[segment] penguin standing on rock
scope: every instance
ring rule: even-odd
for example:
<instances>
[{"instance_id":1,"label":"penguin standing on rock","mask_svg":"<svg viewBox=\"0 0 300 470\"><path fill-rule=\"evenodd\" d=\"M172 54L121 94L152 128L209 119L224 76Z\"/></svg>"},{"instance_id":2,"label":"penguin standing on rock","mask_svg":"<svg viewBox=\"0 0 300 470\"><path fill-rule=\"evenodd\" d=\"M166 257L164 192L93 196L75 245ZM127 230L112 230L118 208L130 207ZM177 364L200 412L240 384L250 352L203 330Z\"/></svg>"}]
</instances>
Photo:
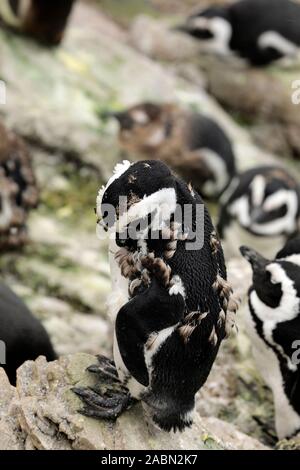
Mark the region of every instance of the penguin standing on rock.
<instances>
[{"instance_id":1,"label":"penguin standing on rock","mask_svg":"<svg viewBox=\"0 0 300 470\"><path fill-rule=\"evenodd\" d=\"M299 232L300 202L300 189L296 180L282 167L270 166L263 166L250 169L241 174L233 180L230 186L221 199L221 205L217 227L219 235L224 242L225 255L236 255L237 248L241 243L247 245L254 246L268 257L273 258L276 252L287 240Z\"/></svg>"},{"instance_id":2,"label":"penguin standing on rock","mask_svg":"<svg viewBox=\"0 0 300 470\"><path fill-rule=\"evenodd\" d=\"M23 140L7 129L0 123L0 249L14 248L24 244L27 240L26 220L29 211L37 206L38 202L38 191L36 182L32 167L30 156Z\"/></svg>"},{"instance_id":3,"label":"penguin standing on rock","mask_svg":"<svg viewBox=\"0 0 300 470\"><path fill-rule=\"evenodd\" d=\"M60 43L63 37L64 31L75 0L61 0L57 1L49 0L1 0L0 5L0 22L9 27L23 34L29 35L39 41L48 45L56 45Z\"/></svg>"},{"instance_id":4,"label":"penguin standing on rock","mask_svg":"<svg viewBox=\"0 0 300 470\"><path fill-rule=\"evenodd\" d=\"M86 415L101 418L116 418L135 399L142 400L153 421L163 430L181 430L192 424L192 414L195 404L195 395L206 381L221 343L234 326L234 315L237 305L227 280L222 248L216 234L209 215L199 195L174 175L163 162L148 160L131 164L127 162L118 165L114 174L98 195L97 210L100 225L108 230L110 241L110 258L113 290L109 304L110 312L115 319L114 352L114 365L101 357L98 365L88 369L115 382L121 381L120 391L102 394L90 389L74 388L85 404L82 412ZM182 219L178 215L185 205L188 215ZM197 224L201 239L197 240ZM200 217L196 206L200 207ZM113 208L112 215L107 214Z\"/></svg>"},{"instance_id":5,"label":"penguin standing on rock","mask_svg":"<svg viewBox=\"0 0 300 470\"><path fill-rule=\"evenodd\" d=\"M0 283L0 367L3 367L12 385L16 382L16 371L26 360L34 360L41 355L45 356L48 361L52 361L56 359L56 355L46 331L39 321L35 318L25 305L20 298L15 295L5 284Z\"/></svg>"},{"instance_id":6,"label":"penguin standing on rock","mask_svg":"<svg viewBox=\"0 0 300 470\"><path fill-rule=\"evenodd\" d=\"M300 277L300 238L289 240L284 248L276 255L275 259L271 261L264 258L254 250L246 247L241 247L241 252L251 265L253 273L253 284L249 291L249 313L247 317L247 330L250 336L255 359L262 376L273 393L275 409L275 420L277 435L281 439L294 437L300 430Z\"/></svg>"},{"instance_id":7,"label":"penguin standing on rock","mask_svg":"<svg viewBox=\"0 0 300 470\"><path fill-rule=\"evenodd\" d=\"M291 0L241 0L223 7L216 5L195 13L189 17L184 25L176 28L203 42L207 49L222 55L227 55L231 53L235 53L246 59L255 66L265 66L276 60L284 58L298 58L300 47L300 5Z\"/></svg>"},{"instance_id":8,"label":"penguin standing on rock","mask_svg":"<svg viewBox=\"0 0 300 470\"><path fill-rule=\"evenodd\" d=\"M218 198L227 187L236 172L234 155L231 143L228 137L215 121L201 114L184 110L173 104L158 104L146 102L132 107L123 112L115 113L107 113L106 116L112 116L116 118L120 126L119 140L122 148L129 154L141 159L148 158L161 160L168 165L182 177L185 181L190 182L201 195L206 198Z\"/></svg>"}]
</instances>

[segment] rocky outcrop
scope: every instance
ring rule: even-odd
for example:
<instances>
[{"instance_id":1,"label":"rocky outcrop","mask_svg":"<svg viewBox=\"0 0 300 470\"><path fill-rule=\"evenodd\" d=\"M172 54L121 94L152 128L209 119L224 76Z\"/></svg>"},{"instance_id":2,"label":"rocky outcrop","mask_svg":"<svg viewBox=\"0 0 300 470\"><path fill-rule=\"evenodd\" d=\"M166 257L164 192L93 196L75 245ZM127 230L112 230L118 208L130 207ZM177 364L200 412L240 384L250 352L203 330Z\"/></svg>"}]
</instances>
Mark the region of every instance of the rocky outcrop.
<instances>
[{"instance_id":1,"label":"rocky outcrop","mask_svg":"<svg viewBox=\"0 0 300 470\"><path fill-rule=\"evenodd\" d=\"M76 354L63 357L53 363L47 363L43 356L34 361L29 361L23 364L18 371L16 388L10 386L4 371L0 368L0 386L1 390L0 413L0 450L25 449L62 450L105 450L172 449L198 450L211 449L261 449L266 448L257 441L237 431L233 426L216 419L201 419L196 415L194 426L182 433L167 433L159 430L146 420L140 403L124 414L114 423L87 418L78 413L81 403L71 390L74 385L97 387L94 377L84 369L95 362L95 358L86 354Z\"/></svg>"}]
</instances>

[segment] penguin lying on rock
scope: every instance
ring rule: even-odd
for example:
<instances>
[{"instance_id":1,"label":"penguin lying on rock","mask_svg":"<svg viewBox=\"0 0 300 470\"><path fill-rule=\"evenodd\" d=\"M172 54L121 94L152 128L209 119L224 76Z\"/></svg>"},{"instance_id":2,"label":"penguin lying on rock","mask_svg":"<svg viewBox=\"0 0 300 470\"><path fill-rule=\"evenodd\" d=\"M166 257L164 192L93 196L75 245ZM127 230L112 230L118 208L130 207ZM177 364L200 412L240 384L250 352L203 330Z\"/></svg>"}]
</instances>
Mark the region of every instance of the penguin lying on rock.
<instances>
[{"instance_id":1,"label":"penguin lying on rock","mask_svg":"<svg viewBox=\"0 0 300 470\"><path fill-rule=\"evenodd\" d=\"M209 215L199 195L174 175L163 162L148 160L131 164L126 161L118 165L108 183L99 193L97 201L97 212L101 226L108 230L110 241L110 260L113 289L108 305L115 322L114 347L114 364L101 357L98 365L88 369L115 382L119 380L121 386L118 394L115 389L103 394L94 390L78 388L73 389L84 402L83 414L100 418L115 418L132 403L132 398L142 400L153 421L163 430L181 430L192 424L192 414L195 404L195 395L206 381L221 343L234 326L234 315L237 305L227 280L222 248L216 234ZM201 243L194 247L196 229L199 223ZM189 215L183 221L178 214L184 205ZM109 217L108 213L111 207L113 216ZM200 207L201 217L196 211Z\"/></svg>"},{"instance_id":2,"label":"penguin lying on rock","mask_svg":"<svg viewBox=\"0 0 300 470\"><path fill-rule=\"evenodd\" d=\"M253 273L253 284L249 291L249 314L247 320L247 330L252 341L253 353L262 376L273 393L275 409L275 421L277 434L280 439L293 437L300 432L300 298L300 238L289 240L284 248L277 254L274 260L267 260L255 251L246 247L241 247L241 254L250 262Z\"/></svg>"},{"instance_id":3,"label":"penguin lying on rock","mask_svg":"<svg viewBox=\"0 0 300 470\"><path fill-rule=\"evenodd\" d=\"M16 246L23 245L27 240L26 221L29 210L36 207L38 202L38 192L29 154L24 142L12 132L6 129L0 122L0 249L15 248Z\"/></svg>"},{"instance_id":4,"label":"penguin lying on rock","mask_svg":"<svg viewBox=\"0 0 300 470\"><path fill-rule=\"evenodd\" d=\"M201 114L181 109L177 106L172 104L158 104L146 102L132 107L125 111L117 113L107 113L106 116L112 116L116 118L120 126L119 140L122 148L130 155L141 159L148 158L162 160L195 188L204 198L218 198L229 184L236 171L234 154L230 140L216 122Z\"/></svg>"},{"instance_id":5,"label":"penguin lying on rock","mask_svg":"<svg viewBox=\"0 0 300 470\"><path fill-rule=\"evenodd\" d=\"M268 257L273 258L276 252L285 242L289 238L293 237L299 231L300 199L300 188L295 179L284 168L273 166L265 166L254 168L244 172L233 180L230 186L221 199L221 207L217 226L219 235L224 241L224 247L226 255L236 255L237 248L241 243L247 245L254 246Z\"/></svg>"},{"instance_id":6,"label":"penguin lying on rock","mask_svg":"<svg viewBox=\"0 0 300 470\"><path fill-rule=\"evenodd\" d=\"M38 356L42 355L46 357L48 361L56 360L56 355L46 331L39 321L35 318L25 305L20 298L15 295L5 284L0 283L0 367L3 367L7 374L11 384L15 384L16 378L16 369L20 366L27 360L35 360Z\"/></svg>"},{"instance_id":7,"label":"penguin lying on rock","mask_svg":"<svg viewBox=\"0 0 300 470\"><path fill-rule=\"evenodd\" d=\"M256 66L264 66L276 60L284 58L299 58L300 32L299 28L300 18L300 5L291 0L241 0L225 6L215 5L191 15L183 26L176 28L203 42L207 49L222 55L227 55L235 52Z\"/></svg>"},{"instance_id":8,"label":"penguin lying on rock","mask_svg":"<svg viewBox=\"0 0 300 470\"><path fill-rule=\"evenodd\" d=\"M61 42L66 25L75 0L62 0L58 1L48 0L1 0L0 5L0 21L5 25L19 32L30 36L48 45L56 45Z\"/></svg>"}]
</instances>

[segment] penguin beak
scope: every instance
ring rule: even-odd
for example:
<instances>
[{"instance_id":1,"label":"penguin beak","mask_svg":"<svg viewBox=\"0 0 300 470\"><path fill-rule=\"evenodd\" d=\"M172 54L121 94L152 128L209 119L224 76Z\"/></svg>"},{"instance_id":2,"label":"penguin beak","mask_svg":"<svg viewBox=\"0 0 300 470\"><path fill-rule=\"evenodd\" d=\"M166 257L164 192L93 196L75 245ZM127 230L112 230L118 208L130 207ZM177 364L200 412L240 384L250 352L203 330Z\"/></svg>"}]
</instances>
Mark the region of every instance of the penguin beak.
<instances>
[{"instance_id":1,"label":"penguin beak","mask_svg":"<svg viewBox=\"0 0 300 470\"><path fill-rule=\"evenodd\" d=\"M251 212L251 224L262 224L265 222L266 214L262 209L258 208L257 208Z\"/></svg>"},{"instance_id":2,"label":"penguin beak","mask_svg":"<svg viewBox=\"0 0 300 470\"><path fill-rule=\"evenodd\" d=\"M268 264L268 260L266 259L261 255L253 249L250 248L246 246L240 246L240 251L243 257L251 264L253 271L264 271L267 264Z\"/></svg>"}]
</instances>

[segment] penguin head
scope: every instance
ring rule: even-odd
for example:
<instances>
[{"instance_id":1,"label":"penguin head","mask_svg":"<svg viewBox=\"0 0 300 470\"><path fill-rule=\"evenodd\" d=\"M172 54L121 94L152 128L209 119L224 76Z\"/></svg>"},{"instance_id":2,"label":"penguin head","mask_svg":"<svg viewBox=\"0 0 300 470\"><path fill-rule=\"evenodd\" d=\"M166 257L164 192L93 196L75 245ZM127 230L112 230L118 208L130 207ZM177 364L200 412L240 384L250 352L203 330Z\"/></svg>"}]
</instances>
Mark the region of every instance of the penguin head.
<instances>
[{"instance_id":1,"label":"penguin head","mask_svg":"<svg viewBox=\"0 0 300 470\"><path fill-rule=\"evenodd\" d=\"M282 289L281 284L272 274L272 269L270 271L270 266L272 267L272 262L266 259L255 250L245 246L241 246L240 249L242 256L250 263L252 270L253 287L261 301L266 305L270 307L274 307L279 305L282 295Z\"/></svg>"},{"instance_id":2,"label":"penguin head","mask_svg":"<svg viewBox=\"0 0 300 470\"><path fill-rule=\"evenodd\" d=\"M276 405L276 424L277 432L280 438L291 436L295 431L300 429L300 321L300 239L288 241L286 246L280 251L274 261L267 260L255 251L247 247L241 247L241 254L250 262L253 273L253 284L249 291L249 305L250 313L256 333L265 344L267 350L271 350L274 354L267 353L263 356L263 349L259 347L258 352L261 361L266 361L265 365L261 362L262 369L266 375L267 382L272 378L269 384L273 389L275 401L279 401ZM281 389L289 399L281 400ZM299 414L299 418L295 421L295 411ZM255 349L259 343L255 340L253 345ZM288 417L292 412L292 420ZM292 252L295 247L297 252Z\"/></svg>"},{"instance_id":3,"label":"penguin head","mask_svg":"<svg viewBox=\"0 0 300 470\"><path fill-rule=\"evenodd\" d=\"M104 113L102 117L112 117L117 119L120 128L119 137L121 145L128 151L141 154L148 153L150 155L164 144L171 132L171 113L174 106L166 104L162 105L150 102L145 102L134 106L122 112L110 113Z\"/></svg>"},{"instance_id":4,"label":"penguin head","mask_svg":"<svg viewBox=\"0 0 300 470\"><path fill-rule=\"evenodd\" d=\"M157 216L157 220L169 220L176 208L176 180L167 165L159 161L145 160L130 164L129 160L117 165L112 176L105 187L100 190L97 199L97 214L100 222L103 227L120 233L127 228L129 224L133 223L137 226L138 220L141 226L148 227L148 218Z\"/></svg>"},{"instance_id":5,"label":"penguin head","mask_svg":"<svg viewBox=\"0 0 300 470\"><path fill-rule=\"evenodd\" d=\"M212 51L223 55L224 54L228 53L230 40L232 35L232 29L229 11L226 7L222 7L215 5L189 16L184 24L175 28L177 30L187 34L196 39L202 41L204 46Z\"/></svg>"},{"instance_id":6,"label":"penguin head","mask_svg":"<svg viewBox=\"0 0 300 470\"><path fill-rule=\"evenodd\" d=\"M294 234L298 229L299 208L300 194L297 182L284 170L280 168L271 167L269 168L251 170L240 177L239 187L235 191L231 198L228 208L229 213L238 221L240 225L254 235L267 237Z\"/></svg>"}]
</instances>

